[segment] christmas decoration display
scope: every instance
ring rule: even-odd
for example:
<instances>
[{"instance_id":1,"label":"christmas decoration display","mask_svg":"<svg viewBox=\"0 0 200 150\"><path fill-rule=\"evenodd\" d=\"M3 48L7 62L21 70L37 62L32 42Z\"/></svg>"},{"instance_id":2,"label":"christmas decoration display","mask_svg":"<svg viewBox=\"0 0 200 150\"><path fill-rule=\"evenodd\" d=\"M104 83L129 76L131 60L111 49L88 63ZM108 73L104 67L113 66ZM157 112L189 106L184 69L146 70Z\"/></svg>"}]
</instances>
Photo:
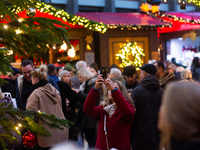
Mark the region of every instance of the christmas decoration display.
<instances>
[{"instance_id":1,"label":"christmas decoration display","mask_svg":"<svg viewBox=\"0 0 200 150\"><path fill-rule=\"evenodd\" d=\"M190 31L190 33L186 33L182 36L183 40L183 42L186 38L191 37L189 38L193 41L196 40L196 35L198 34L193 31Z\"/></svg>"},{"instance_id":2,"label":"christmas decoration display","mask_svg":"<svg viewBox=\"0 0 200 150\"><path fill-rule=\"evenodd\" d=\"M25 146L23 147L32 148L37 144L37 141L36 136L29 131L25 133L22 137L22 144Z\"/></svg>"},{"instance_id":3,"label":"christmas decoration display","mask_svg":"<svg viewBox=\"0 0 200 150\"><path fill-rule=\"evenodd\" d=\"M138 46L136 42L132 43L133 42L129 42L125 44L124 45L119 52L119 53L116 54L116 59L121 59L121 64L119 66L122 68L127 67L125 66L134 65L138 71L140 66L141 67L143 63L142 59L145 55L142 48ZM130 60L130 57L133 57L134 59L134 61Z\"/></svg>"}]
</instances>

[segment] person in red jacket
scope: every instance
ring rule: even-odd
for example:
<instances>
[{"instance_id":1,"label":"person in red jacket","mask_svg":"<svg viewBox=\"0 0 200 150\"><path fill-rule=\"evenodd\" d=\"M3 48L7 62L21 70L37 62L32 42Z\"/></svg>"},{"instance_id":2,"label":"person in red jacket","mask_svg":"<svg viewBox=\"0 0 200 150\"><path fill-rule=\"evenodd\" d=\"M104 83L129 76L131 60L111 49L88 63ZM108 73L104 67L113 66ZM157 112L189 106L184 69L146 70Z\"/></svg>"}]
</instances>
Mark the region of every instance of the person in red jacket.
<instances>
[{"instance_id":1,"label":"person in red jacket","mask_svg":"<svg viewBox=\"0 0 200 150\"><path fill-rule=\"evenodd\" d=\"M95 85L90 91L85 101L83 111L89 116L98 121L98 126L97 139L95 148L99 149L100 150L108 150L112 148L115 148L119 150L131 150L130 139L130 135L131 127L135 112L134 102L128 94L127 90L121 81L117 81L113 83L108 77L105 81L102 77L102 75L98 75ZM107 88L104 92L104 97L103 104L99 106L95 106L96 100L100 93L100 88L104 83Z\"/></svg>"}]
</instances>

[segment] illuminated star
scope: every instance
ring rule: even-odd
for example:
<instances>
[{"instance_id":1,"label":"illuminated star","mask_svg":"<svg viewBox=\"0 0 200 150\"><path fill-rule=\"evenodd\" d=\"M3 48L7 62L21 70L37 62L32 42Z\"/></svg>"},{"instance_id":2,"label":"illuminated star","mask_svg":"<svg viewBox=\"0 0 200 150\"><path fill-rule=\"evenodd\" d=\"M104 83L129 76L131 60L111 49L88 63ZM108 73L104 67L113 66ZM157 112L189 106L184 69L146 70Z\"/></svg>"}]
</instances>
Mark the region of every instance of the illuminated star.
<instances>
[{"instance_id":1,"label":"illuminated star","mask_svg":"<svg viewBox=\"0 0 200 150\"><path fill-rule=\"evenodd\" d=\"M142 6L140 6L141 11L146 12L150 11L149 10L149 4L145 3L146 4L142 3Z\"/></svg>"},{"instance_id":2,"label":"illuminated star","mask_svg":"<svg viewBox=\"0 0 200 150\"><path fill-rule=\"evenodd\" d=\"M160 7L156 5L152 5L151 7L153 8L151 10L152 12L153 13L159 12L159 9Z\"/></svg>"},{"instance_id":3,"label":"illuminated star","mask_svg":"<svg viewBox=\"0 0 200 150\"><path fill-rule=\"evenodd\" d=\"M92 44L93 39L91 35L89 36L87 36L85 40L89 45L89 43Z\"/></svg>"},{"instance_id":4,"label":"illuminated star","mask_svg":"<svg viewBox=\"0 0 200 150\"><path fill-rule=\"evenodd\" d=\"M191 41L196 40L196 35L198 34L194 32L194 30L190 32L190 38L193 40Z\"/></svg>"}]
</instances>

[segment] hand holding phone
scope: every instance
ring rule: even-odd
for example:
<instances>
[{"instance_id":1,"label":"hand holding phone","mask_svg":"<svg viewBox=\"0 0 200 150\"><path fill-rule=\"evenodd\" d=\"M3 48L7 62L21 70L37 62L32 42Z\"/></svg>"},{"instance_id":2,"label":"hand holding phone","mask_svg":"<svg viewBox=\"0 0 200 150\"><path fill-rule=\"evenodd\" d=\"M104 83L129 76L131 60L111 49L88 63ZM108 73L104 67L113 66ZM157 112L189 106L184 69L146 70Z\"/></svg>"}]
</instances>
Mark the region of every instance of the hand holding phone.
<instances>
[{"instance_id":1,"label":"hand holding phone","mask_svg":"<svg viewBox=\"0 0 200 150\"><path fill-rule=\"evenodd\" d=\"M107 66L102 66L104 67L100 67L100 74L101 74L103 79L105 80L107 78L108 68Z\"/></svg>"}]
</instances>

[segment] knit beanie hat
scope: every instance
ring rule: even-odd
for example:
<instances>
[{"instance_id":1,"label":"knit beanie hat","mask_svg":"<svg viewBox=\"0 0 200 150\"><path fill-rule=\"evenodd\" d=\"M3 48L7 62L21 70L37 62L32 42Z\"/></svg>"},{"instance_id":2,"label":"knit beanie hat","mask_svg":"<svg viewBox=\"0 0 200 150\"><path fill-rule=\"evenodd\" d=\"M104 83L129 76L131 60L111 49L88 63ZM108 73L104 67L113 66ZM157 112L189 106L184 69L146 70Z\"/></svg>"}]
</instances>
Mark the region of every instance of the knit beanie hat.
<instances>
[{"instance_id":1,"label":"knit beanie hat","mask_svg":"<svg viewBox=\"0 0 200 150\"><path fill-rule=\"evenodd\" d=\"M64 75L65 74L71 74L66 70L61 71L59 74L59 78L60 76L61 80Z\"/></svg>"},{"instance_id":2,"label":"knit beanie hat","mask_svg":"<svg viewBox=\"0 0 200 150\"><path fill-rule=\"evenodd\" d=\"M176 71L176 68L175 63L174 65L173 63L169 65L167 69L171 68L172 69L175 71Z\"/></svg>"}]
</instances>

